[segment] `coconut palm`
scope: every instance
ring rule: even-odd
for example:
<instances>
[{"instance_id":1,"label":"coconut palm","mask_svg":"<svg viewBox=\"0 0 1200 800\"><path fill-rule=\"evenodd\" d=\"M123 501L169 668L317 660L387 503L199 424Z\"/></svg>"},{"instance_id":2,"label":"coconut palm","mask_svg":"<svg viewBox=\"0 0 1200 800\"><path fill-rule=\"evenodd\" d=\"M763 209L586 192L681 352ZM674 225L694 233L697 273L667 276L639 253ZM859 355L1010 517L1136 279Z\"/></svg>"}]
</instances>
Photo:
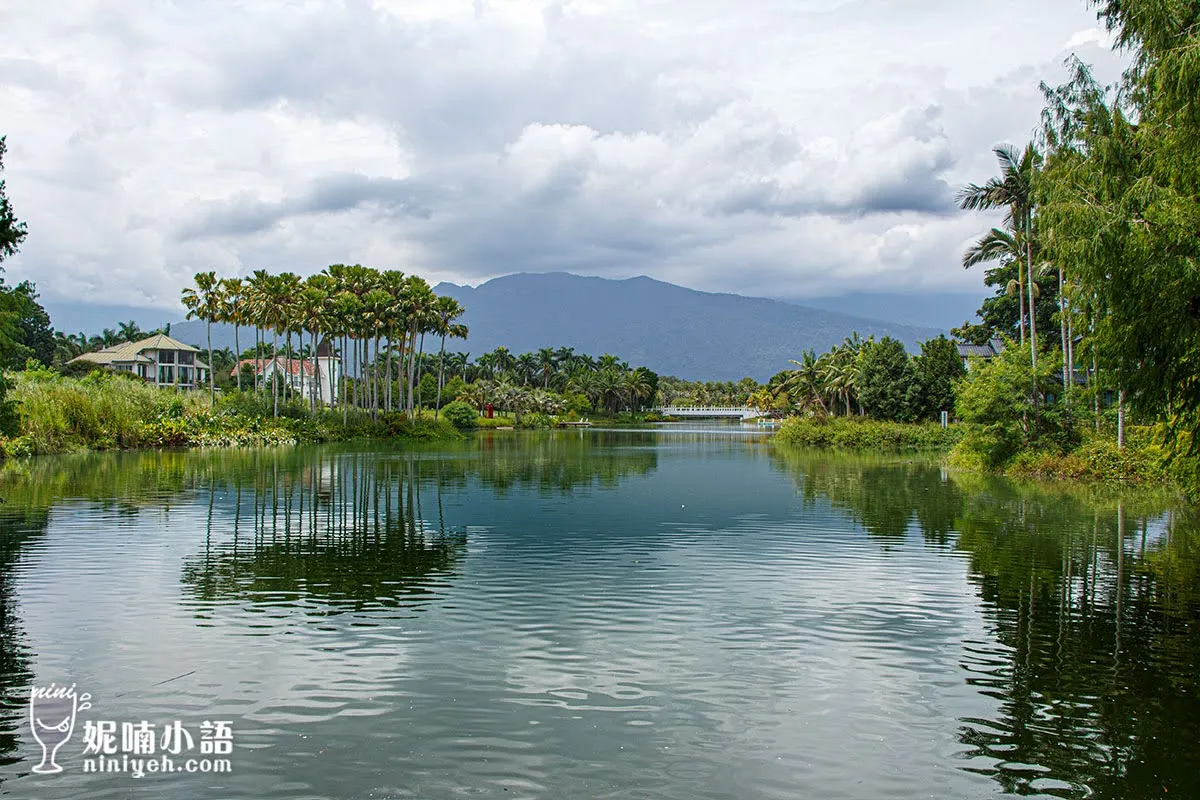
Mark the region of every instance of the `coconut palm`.
<instances>
[{"instance_id":1,"label":"coconut palm","mask_svg":"<svg viewBox=\"0 0 1200 800\"><path fill-rule=\"evenodd\" d=\"M960 207L966 210L982 210L1005 209L1004 230L995 229L983 237L973 250L981 246L995 233L1006 233L1012 240L1003 246L1017 252L1018 282L1022 300L1022 318L1024 314L1025 289L1028 284L1029 325L1032 363L1036 367L1037 346L1034 281L1033 277L1034 251L1034 183L1041 164L1041 156L1031 142L1021 151L1010 145L1002 145L994 148L1000 167L1000 175L990 179L982 185L970 184L960 190L957 197ZM964 256L964 267L970 265Z\"/></svg>"},{"instance_id":2,"label":"coconut palm","mask_svg":"<svg viewBox=\"0 0 1200 800\"><path fill-rule=\"evenodd\" d=\"M818 407L823 415L829 412L823 398L825 392L821 365L813 350L806 350L802 356L802 361L789 360L799 368L794 370L792 377L788 384L789 392L803 408L810 410Z\"/></svg>"}]
</instances>

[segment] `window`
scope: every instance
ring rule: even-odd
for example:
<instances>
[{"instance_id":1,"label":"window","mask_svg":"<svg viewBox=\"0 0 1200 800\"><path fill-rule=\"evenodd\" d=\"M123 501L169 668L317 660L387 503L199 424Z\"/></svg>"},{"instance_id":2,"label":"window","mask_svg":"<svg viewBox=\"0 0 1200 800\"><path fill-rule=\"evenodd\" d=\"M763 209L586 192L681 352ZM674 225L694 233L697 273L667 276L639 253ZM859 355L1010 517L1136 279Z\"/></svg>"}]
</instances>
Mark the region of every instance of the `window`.
<instances>
[{"instance_id":1,"label":"window","mask_svg":"<svg viewBox=\"0 0 1200 800\"><path fill-rule=\"evenodd\" d=\"M174 383L174 367L170 366L160 365L158 373L158 383L163 384L170 384Z\"/></svg>"},{"instance_id":2,"label":"window","mask_svg":"<svg viewBox=\"0 0 1200 800\"><path fill-rule=\"evenodd\" d=\"M186 384L191 382L191 374L192 370L186 367L181 366L179 368L179 376L180 382Z\"/></svg>"},{"instance_id":3,"label":"window","mask_svg":"<svg viewBox=\"0 0 1200 800\"><path fill-rule=\"evenodd\" d=\"M160 350L158 353L158 360L160 364L175 364L175 351L169 350Z\"/></svg>"},{"instance_id":4,"label":"window","mask_svg":"<svg viewBox=\"0 0 1200 800\"><path fill-rule=\"evenodd\" d=\"M194 355L192 352L184 351L178 351L178 363L186 365L194 365Z\"/></svg>"}]
</instances>

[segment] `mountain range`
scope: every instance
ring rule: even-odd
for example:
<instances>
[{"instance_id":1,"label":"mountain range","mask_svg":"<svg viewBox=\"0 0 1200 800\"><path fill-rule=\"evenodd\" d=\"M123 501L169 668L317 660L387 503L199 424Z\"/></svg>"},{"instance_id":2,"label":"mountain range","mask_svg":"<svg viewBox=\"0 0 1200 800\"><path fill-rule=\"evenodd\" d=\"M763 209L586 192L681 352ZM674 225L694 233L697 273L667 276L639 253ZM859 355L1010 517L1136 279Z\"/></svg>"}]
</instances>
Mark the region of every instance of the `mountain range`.
<instances>
[{"instance_id":1,"label":"mountain range","mask_svg":"<svg viewBox=\"0 0 1200 800\"><path fill-rule=\"evenodd\" d=\"M468 341L450 340L446 348L478 355L502 345L515 353L564 346L595 356L610 352L633 365L643 365L660 374L695 380L735 380L748 376L762 381L791 366L789 359L799 359L806 348L822 352L856 332L863 338L893 336L913 351L924 340L945 332L937 328L887 322L776 300L697 291L646 277L615 280L561 273L520 273L494 279L475 287L444 283L434 286L435 293L455 297L467 310L462 320L470 329ZM205 335L202 321L172 323L172 337L203 346ZM213 324L213 347L233 347L233 327ZM245 330L240 341L244 349L252 339ZM426 340L426 350L436 350L438 342Z\"/></svg>"}]
</instances>

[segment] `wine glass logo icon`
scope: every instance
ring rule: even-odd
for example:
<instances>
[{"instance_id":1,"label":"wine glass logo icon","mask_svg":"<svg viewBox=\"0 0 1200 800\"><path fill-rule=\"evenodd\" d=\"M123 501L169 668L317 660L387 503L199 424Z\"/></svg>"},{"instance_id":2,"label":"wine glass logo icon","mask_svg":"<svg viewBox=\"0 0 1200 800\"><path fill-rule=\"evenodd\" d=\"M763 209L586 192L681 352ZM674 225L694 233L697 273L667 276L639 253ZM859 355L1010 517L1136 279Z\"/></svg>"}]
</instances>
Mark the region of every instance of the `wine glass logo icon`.
<instances>
[{"instance_id":1,"label":"wine glass logo icon","mask_svg":"<svg viewBox=\"0 0 1200 800\"><path fill-rule=\"evenodd\" d=\"M91 708L91 693L77 693L75 684L60 686L52 683L47 686L32 686L29 707L32 735L42 748L42 758L40 763L33 767L33 772L41 774L56 774L64 770L56 761L58 750L72 737L78 712Z\"/></svg>"}]
</instances>

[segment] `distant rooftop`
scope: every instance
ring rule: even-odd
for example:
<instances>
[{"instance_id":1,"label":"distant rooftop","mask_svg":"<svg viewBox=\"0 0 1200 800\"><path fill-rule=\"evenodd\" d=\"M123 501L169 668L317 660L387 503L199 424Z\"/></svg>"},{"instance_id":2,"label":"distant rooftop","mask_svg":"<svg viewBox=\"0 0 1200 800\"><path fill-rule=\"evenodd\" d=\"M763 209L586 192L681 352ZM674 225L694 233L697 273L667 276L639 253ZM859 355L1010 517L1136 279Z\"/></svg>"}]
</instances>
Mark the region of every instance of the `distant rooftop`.
<instances>
[{"instance_id":1,"label":"distant rooftop","mask_svg":"<svg viewBox=\"0 0 1200 800\"><path fill-rule=\"evenodd\" d=\"M198 348L183 343L164 334L158 334L138 341L121 343L93 352L85 353L71 360L73 362L88 362L103 365L109 365L121 363L153 363L154 359L144 354L144 351L155 350L168 350L201 353ZM197 365L206 368L208 365L196 360Z\"/></svg>"}]
</instances>

